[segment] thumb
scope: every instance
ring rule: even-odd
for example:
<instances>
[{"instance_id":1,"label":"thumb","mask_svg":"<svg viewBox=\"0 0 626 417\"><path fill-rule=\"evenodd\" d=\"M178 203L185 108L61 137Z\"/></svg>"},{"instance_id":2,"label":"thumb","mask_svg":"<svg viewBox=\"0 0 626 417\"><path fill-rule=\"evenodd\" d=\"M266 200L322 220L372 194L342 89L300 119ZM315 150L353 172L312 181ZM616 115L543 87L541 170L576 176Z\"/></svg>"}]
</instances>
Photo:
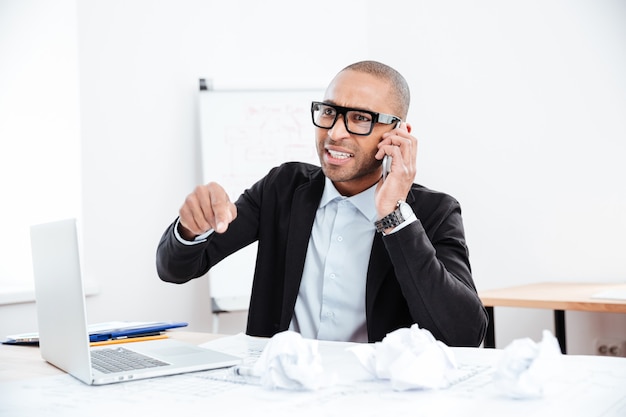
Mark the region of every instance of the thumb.
<instances>
[{"instance_id":1,"label":"thumb","mask_svg":"<svg viewBox=\"0 0 626 417\"><path fill-rule=\"evenodd\" d=\"M231 211L225 210L227 211L215 215L215 231L218 233L223 233L228 229L228 225L232 222L233 218L230 212Z\"/></svg>"}]
</instances>

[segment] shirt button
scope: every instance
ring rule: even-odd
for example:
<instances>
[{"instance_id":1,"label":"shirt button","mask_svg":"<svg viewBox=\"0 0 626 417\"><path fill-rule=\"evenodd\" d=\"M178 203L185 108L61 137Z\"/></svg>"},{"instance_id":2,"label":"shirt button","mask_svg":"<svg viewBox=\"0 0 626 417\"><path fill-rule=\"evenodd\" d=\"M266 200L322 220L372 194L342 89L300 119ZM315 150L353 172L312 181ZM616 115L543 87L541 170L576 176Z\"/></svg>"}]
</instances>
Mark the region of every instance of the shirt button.
<instances>
[{"instance_id":1,"label":"shirt button","mask_svg":"<svg viewBox=\"0 0 626 417\"><path fill-rule=\"evenodd\" d=\"M334 280L336 278L336 274L332 273L328 276L330 276L330 278Z\"/></svg>"},{"instance_id":2,"label":"shirt button","mask_svg":"<svg viewBox=\"0 0 626 417\"><path fill-rule=\"evenodd\" d=\"M338 236L337 239L340 243L341 242L343 241L343 237L342 236Z\"/></svg>"}]
</instances>

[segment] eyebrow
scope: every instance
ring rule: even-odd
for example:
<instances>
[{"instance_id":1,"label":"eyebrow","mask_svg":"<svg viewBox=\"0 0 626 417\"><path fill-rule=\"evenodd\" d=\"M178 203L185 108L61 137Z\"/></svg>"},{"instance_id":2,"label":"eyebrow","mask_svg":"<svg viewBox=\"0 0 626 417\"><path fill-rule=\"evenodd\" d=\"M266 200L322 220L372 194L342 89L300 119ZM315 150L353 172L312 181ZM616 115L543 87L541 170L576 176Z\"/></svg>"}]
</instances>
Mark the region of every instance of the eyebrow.
<instances>
[{"instance_id":1,"label":"eyebrow","mask_svg":"<svg viewBox=\"0 0 626 417\"><path fill-rule=\"evenodd\" d=\"M333 100L323 100L322 103L324 103L337 106L339 107L343 107L354 110L358 110L370 112L375 113L381 113L374 110L369 109L361 107L342 106Z\"/></svg>"}]
</instances>

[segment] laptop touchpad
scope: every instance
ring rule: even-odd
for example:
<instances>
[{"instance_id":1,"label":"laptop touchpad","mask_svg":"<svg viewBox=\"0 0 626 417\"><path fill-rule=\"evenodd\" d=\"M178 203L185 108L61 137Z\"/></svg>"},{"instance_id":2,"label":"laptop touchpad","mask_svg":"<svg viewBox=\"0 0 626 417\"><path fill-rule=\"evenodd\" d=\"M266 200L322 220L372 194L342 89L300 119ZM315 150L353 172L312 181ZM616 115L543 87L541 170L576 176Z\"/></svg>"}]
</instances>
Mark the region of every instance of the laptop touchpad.
<instances>
[{"instance_id":1,"label":"laptop touchpad","mask_svg":"<svg viewBox=\"0 0 626 417\"><path fill-rule=\"evenodd\" d=\"M204 354L210 352L208 351L202 350L195 348L187 346L177 346L173 347L168 347L158 348L153 350L155 354L162 355L170 357L175 356L183 356L195 354Z\"/></svg>"}]
</instances>

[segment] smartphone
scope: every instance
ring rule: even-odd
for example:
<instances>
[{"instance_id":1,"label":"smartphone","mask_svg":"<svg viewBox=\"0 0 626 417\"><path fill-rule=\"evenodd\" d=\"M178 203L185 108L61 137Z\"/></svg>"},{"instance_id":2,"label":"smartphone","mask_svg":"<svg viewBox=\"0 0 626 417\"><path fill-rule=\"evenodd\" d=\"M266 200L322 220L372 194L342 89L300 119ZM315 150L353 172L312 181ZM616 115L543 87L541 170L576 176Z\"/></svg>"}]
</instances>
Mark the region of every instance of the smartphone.
<instances>
[{"instance_id":1,"label":"smartphone","mask_svg":"<svg viewBox=\"0 0 626 417\"><path fill-rule=\"evenodd\" d=\"M391 170L392 158L392 157L386 154L384 155L382 162L382 178L384 182L386 178L386 177ZM397 128L401 125L402 121L398 121L395 127Z\"/></svg>"},{"instance_id":2,"label":"smartphone","mask_svg":"<svg viewBox=\"0 0 626 417\"><path fill-rule=\"evenodd\" d=\"M383 156L382 165L382 180L385 181L386 177L391 170L392 157L388 155Z\"/></svg>"}]
</instances>

